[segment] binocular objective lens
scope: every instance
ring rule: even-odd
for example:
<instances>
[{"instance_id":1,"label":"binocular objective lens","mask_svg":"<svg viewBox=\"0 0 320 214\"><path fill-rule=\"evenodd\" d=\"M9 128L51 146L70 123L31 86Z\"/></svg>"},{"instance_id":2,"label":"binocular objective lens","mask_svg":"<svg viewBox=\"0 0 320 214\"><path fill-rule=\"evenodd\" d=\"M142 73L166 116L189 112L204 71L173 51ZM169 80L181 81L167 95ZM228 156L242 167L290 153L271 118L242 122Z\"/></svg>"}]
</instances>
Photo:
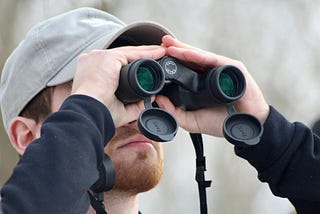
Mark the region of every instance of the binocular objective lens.
<instances>
[{"instance_id":1,"label":"binocular objective lens","mask_svg":"<svg viewBox=\"0 0 320 214\"><path fill-rule=\"evenodd\" d=\"M221 73L219 77L219 83L220 87L224 94L230 97L234 96L235 94L235 84L233 79L229 74L225 73Z\"/></svg>"},{"instance_id":2,"label":"binocular objective lens","mask_svg":"<svg viewBox=\"0 0 320 214\"><path fill-rule=\"evenodd\" d=\"M155 81L154 76L152 70L150 70L150 68L144 66L140 66L137 70L137 80L139 84L143 89L147 91L151 91L154 90L155 85Z\"/></svg>"}]
</instances>

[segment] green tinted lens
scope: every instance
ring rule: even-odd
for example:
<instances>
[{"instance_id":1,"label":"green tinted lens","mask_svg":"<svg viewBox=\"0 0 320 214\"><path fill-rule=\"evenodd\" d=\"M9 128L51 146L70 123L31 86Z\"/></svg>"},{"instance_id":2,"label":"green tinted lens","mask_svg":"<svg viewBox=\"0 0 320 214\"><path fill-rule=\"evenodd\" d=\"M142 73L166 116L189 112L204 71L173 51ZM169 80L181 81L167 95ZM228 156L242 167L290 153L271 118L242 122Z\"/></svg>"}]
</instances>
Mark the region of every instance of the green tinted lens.
<instances>
[{"instance_id":1,"label":"green tinted lens","mask_svg":"<svg viewBox=\"0 0 320 214\"><path fill-rule=\"evenodd\" d=\"M231 76L225 73L221 73L219 79L219 83L220 87L224 94L230 97L234 96L235 87L234 82Z\"/></svg>"},{"instance_id":2,"label":"green tinted lens","mask_svg":"<svg viewBox=\"0 0 320 214\"><path fill-rule=\"evenodd\" d=\"M137 80L139 84L143 89L147 91L151 91L153 90L155 86L154 77L151 70L147 67L141 66L137 69Z\"/></svg>"}]
</instances>

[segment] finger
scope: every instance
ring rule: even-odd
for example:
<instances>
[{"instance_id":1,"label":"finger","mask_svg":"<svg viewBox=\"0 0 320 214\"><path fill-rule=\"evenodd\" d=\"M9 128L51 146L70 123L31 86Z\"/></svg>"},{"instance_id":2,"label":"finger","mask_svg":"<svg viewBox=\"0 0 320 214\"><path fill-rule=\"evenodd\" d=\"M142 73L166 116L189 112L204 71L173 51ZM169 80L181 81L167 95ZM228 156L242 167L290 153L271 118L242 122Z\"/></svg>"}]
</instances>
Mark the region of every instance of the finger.
<instances>
[{"instance_id":1,"label":"finger","mask_svg":"<svg viewBox=\"0 0 320 214\"><path fill-rule=\"evenodd\" d=\"M177 47L172 46L167 48L166 53L166 54L184 61L195 63L204 66L209 66L213 67L216 66L220 66L228 64L234 64L237 62L236 61L226 57L212 53L197 49L188 49Z\"/></svg>"},{"instance_id":2,"label":"finger","mask_svg":"<svg viewBox=\"0 0 320 214\"><path fill-rule=\"evenodd\" d=\"M166 97L162 95L157 95L155 101L160 108L164 109L173 114L175 114L176 108L173 104L169 99L169 98Z\"/></svg>"},{"instance_id":3,"label":"finger","mask_svg":"<svg viewBox=\"0 0 320 214\"><path fill-rule=\"evenodd\" d=\"M172 103L167 97L160 95L159 94L156 98L156 101L160 108L161 108L167 111L173 115L177 120L180 126L184 129L190 132L199 132L202 130L200 130L195 118L195 115L190 112L182 110L181 108L177 107L175 107Z\"/></svg>"},{"instance_id":4,"label":"finger","mask_svg":"<svg viewBox=\"0 0 320 214\"><path fill-rule=\"evenodd\" d=\"M136 103L128 104L126 105L124 110L123 115L120 115L119 115L121 120L120 121L118 125L118 127L119 127L126 124L131 122L137 120L140 114L145 108L143 100ZM127 115L124 117L122 116L125 115Z\"/></svg>"},{"instance_id":5,"label":"finger","mask_svg":"<svg viewBox=\"0 0 320 214\"><path fill-rule=\"evenodd\" d=\"M166 54L175 57L181 60L195 63L200 64L204 66L219 66L229 64L235 64L237 60L233 60L229 58L209 52L200 49L184 43L168 35L167 35L162 38L162 45L166 47L167 47Z\"/></svg>"},{"instance_id":6,"label":"finger","mask_svg":"<svg viewBox=\"0 0 320 214\"><path fill-rule=\"evenodd\" d=\"M165 47L153 45L149 45L151 46L132 46L122 47L116 48L111 50L114 55L116 56L123 66L135 60L143 58L159 59L165 55Z\"/></svg>"},{"instance_id":7,"label":"finger","mask_svg":"<svg viewBox=\"0 0 320 214\"><path fill-rule=\"evenodd\" d=\"M171 46L187 49L198 49L199 51L199 48L194 47L190 45L184 43L176 39L169 35L167 35L162 38L162 44L166 47L171 47Z\"/></svg>"}]
</instances>

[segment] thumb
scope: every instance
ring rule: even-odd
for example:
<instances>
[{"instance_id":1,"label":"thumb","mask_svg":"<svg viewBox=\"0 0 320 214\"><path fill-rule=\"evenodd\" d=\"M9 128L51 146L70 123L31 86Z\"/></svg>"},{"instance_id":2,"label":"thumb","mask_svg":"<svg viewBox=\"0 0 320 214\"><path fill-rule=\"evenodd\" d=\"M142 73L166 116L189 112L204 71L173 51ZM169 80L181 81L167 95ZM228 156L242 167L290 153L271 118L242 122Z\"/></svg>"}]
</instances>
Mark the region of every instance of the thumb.
<instances>
[{"instance_id":1,"label":"thumb","mask_svg":"<svg viewBox=\"0 0 320 214\"><path fill-rule=\"evenodd\" d=\"M121 107L118 108L117 114L113 115L113 118L116 129L117 128L127 124L133 121L137 120L141 112L145 109L143 100L138 102L139 103L135 103L124 105L122 111L118 111Z\"/></svg>"}]
</instances>

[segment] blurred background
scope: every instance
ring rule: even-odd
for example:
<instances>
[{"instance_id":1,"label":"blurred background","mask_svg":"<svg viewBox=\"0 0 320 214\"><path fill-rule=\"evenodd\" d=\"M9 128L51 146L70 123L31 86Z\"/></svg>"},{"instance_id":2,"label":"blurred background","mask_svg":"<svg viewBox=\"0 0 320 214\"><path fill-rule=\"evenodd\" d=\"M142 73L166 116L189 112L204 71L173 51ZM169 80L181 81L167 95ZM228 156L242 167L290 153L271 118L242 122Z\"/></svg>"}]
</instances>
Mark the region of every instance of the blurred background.
<instances>
[{"instance_id":1,"label":"blurred background","mask_svg":"<svg viewBox=\"0 0 320 214\"><path fill-rule=\"evenodd\" d=\"M84 6L99 8L114 14L127 23L139 20L150 20L158 22L166 26L181 40L185 42L213 52L243 61L262 89L269 103L275 107L291 121L299 120L310 126L320 117L320 111L317 106L320 88L318 70L320 66L320 50L319 46L320 30L320 4L316 1L306 1L298 0L286 1L280 0L258 1L244 0L235 1L231 0L152 0L67 0L63 1L49 0L0 0L0 67L2 68L5 60L23 38L30 27L40 21L68 10ZM272 195L267 185L258 181L256 172L246 161L235 156L231 145L223 139L204 136L204 146L207 163L206 179L213 180L212 186L207 189L207 197L209 213L230 214L275 214L288 214L295 213L293 208L287 200L276 197ZM178 135L173 142L164 144L165 164L165 171L162 181L156 188L140 196L140 205L142 213L166 214L181 213L199 213L199 204L197 184L194 179L195 169L195 153L187 132L180 129ZM18 156L9 143L7 136L1 125L0 142L0 187L7 180L18 160Z\"/></svg>"}]
</instances>

